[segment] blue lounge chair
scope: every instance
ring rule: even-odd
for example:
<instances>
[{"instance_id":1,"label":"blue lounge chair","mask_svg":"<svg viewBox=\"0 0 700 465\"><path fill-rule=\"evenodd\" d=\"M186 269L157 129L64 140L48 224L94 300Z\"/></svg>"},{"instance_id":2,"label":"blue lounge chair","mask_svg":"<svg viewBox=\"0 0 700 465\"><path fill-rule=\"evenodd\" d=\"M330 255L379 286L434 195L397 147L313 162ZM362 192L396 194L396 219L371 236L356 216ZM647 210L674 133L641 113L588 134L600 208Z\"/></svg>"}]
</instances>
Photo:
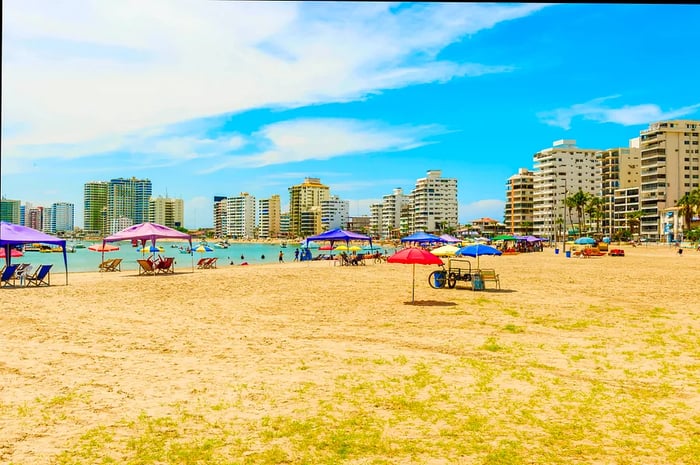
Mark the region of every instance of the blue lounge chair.
<instances>
[{"instance_id":1,"label":"blue lounge chair","mask_svg":"<svg viewBox=\"0 0 700 465\"><path fill-rule=\"evenodd\" d=\"M39 267L33 275L26 277L26 286L39 286L43 285L50 286L50 269L54 265L50 264L39 265Z\"/></svg>"},{"instance_id":2,"label":"blue lounge chair","mask_svg":"<svg viewBox=\"0 0 700 465\"><path fill-rule=\"evenodd\" d=\"M12 264L5 267L2 271L1 279L0 284L1 287L10 286L14 286L15 280L17 279L16 272L19 264Z\"/></svg>"}]
</instances>

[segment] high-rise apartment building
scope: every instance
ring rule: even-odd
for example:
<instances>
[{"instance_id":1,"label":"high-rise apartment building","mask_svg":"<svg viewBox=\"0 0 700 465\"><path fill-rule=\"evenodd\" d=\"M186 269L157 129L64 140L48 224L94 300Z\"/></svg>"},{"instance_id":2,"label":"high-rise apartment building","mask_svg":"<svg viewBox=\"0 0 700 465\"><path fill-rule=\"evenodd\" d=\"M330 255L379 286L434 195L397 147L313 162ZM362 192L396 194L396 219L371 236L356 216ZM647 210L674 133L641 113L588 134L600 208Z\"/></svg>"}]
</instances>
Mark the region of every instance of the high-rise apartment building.
<instances>
[{"instance_id":1,"label":"high-rise apartment building","mask_svg":"<svg viewBox=\"0 0 700 465\"><path fill-rule=\"evenodd\" d=\"M214 208L214 226L216 237L247 238L255 238L256 198L247 193L242 193L238 196L232 197L225 197L219 196L215 197Z\"/></svg>"},{"instance_id":2,"label":"high-rise apartment building","mask_svg":"<svg viewBox=\"0 0 700 465\"><path fill-rule=\"evenodd\" d=\"M152 188L150 179L138 179L133 177L131 178L118 178L110 180L108 188L107 221L110 234L117 232L124 228L134 224L138 224L148 222L149 218L149 201L151 197Z\"/></svg>"},{"instance_id":3,"label":"high-rise apartment building","mask_svg":"<svg viewBox=\"0 0 700 465\"><path fill-rule=\"evenodd\" d=\"M403 207L409 204L410 197L404 194L402 188L395 188L392 194L383 196L382 201L382 205L379 237L382 239L397 239L401 236L400 229L402 211L407 210Z\"/></svg>"},{"instance_id":4,"label":"high-rise apartment building","mask_svg":"<svg viewBox=\"0 0 700 465\"><path fill-rule=\"evenodd\" d=\"M615 190L637 186L639 186L641 180L640 173L640 161L639 138L630 140L629 147L612 148L598 152L597 156L599 165L601 184L601 194L603 201L603 213L601 224L603 233L611 237L615 231Z\"/></svg>"},{"instance_id":5,"label":"high-rise apartment building","mask_svg":"<svg viewBox=\"0 0 700 465\"><path fill-rule=\"evenodd\" d=\"M429 170L426 177L417 180L415 188L412 193L413 199L414 227L416 231L439 232L449 227L458 228L457 178L443 178L441 170Z\"/></svg>"},{"instance_id":6,"label":"high-rise apartment building","mask_svg":"<svg viewBox=\"0 0 700 465\"><path fill-rule=\"evenodd\" d=\"M648 129L640 132L641 186L640 205L644 215L641 221L641 237L654 240L674 240L675 232L664 225L676 224L671 209L684 194L700 186L700 120L670 120L651 123ZM665 210L670 212L669 218L662 217Z\"/></svg>"},{"instance_id":7,"label":"high-rise apartment building","mask_svg":"<svg viewBox=\"0 0 700 465\"><path fill-rule=\"evenodd\" d=\"M159 196L159 197L149 199L149 221L154 223L163 225L172 228L184 227L184 203L183 199L177 199Z\"/></svg>"},{"instance_id":8,"label":"high-rise apartment building","mask_svg":"<svg viewBox=\"0 0 700 465\"><path fill-rule=\"evenodd\" d=\"M376 203L370 205L369 234L374 238L381 238L382 225L383 207L383 203Z\"/></svg>"},{"instance_id":9,"label":"high-rise apartment building","mask_svg":"<svg viewBox=\"0 0 700 465\"><path fill-rule=\"evenodd\" d=\"M227 229L227 197L223 196L214 196L213 214L213 218L214 232L216 237L221 238L225 238Z\"/></svg>"},{"instance_id":10,"label":"high-rise apartment building","mask_svg":"<svg viewBox=\"0 0 700 465\"><path fill-rule=\"evenodd\" d=\"M227 223L226 236L236 238L250 239L255 237L256 200L254 196L244 192L235 197L229 197L226 201L226 209Z\"/></svg>"},{"instance_id":11,"label":"high-rise apartment building","mask_svg":"<svg viewBox=\"0 0 700 465\"><path fill-rule=\"evenodd\" d=\"M44 207L38 205L38 207L29 208L29 212L27 218L27 222L26 226L36 230L43 231L44 227Z\"/></svg>"},{"instance_id":12,"label":"high-rise apartment building","mask_svg":"<svg viewBox=\"0 0 700 465\"><path fill-rule=\"evenodd\" d=\"M20 200L13 200L2 197L0 200L0 221L9 222L15 224L20 224L21 219L20 218L21 213L20 204L21 204Z\"/></svg>"},{"instance_id":13,"label":"high-rise apartment building","mask_svg":"<svg viewBox=\"0 0 700 465\"><path fill-rule=\"evenodd\" d=\"M51 205L50 228L49 233L70 232L74 230L74 204L66 202L58 202Z\"/></svg>"},{"instance_id":14,"label":"high-rise apartment building","mask_svg":"<svg viewBox=\"0 0 700 465\"><path fill-rule=\"evenodd\" d=\"M347 200L342 200L337 196L331 196L330 199L321 201L321 228L324 230L329 230L339 228L346 229L349 221L349 214L350 202Z\"/></svg>"},{"instance_id":15,"label":"high-rise apartment building","mask_svg":"<svg viewBox=\"0 0 700 465\"><path fill-rule=\"evenodd\" d=\"M258 199L258 236L261 238L273 238L280 237L281 200L279 195L276 194L266 199Z\"/></svg>"},{"instance_id":16,"label":"high-rise apartment building","mask_svg":"<svg viewBox=\"0 0 700 465\"><path fill-rule=\"evenodd\" d=\"M104 235L112 234L134 224L149 222L149 202L152 190L151 181L147 179L137 179L133 177L129 179L121 178L112 179L108 182L99 181L95 182L89 182L84 185L84 227L88 234L95 232Z\"/></svg>"},{"instance_id":17,"label":"high-rise apartment building","mask_svg":"<svg viewBox=\"0 0 700 465\"><path fill-rule=\"evenodd\" d=\"M84 184L84 229L87 235L102 236L107 235L107 212L109 183L105 181L92 181Z\"/></svg>"},{"instance_id":18,"label":"high-rise apartment building","mask_svg":"<svg viewBox=\"0 0 700 465\"><path fill-rule=\"evenodd\" d=\"M328 186L321 184L320 179L316 178L306 177L303 183L288 188L290 197L289 214L289 221L290 235L294 237L305 237L311 235L322 233L321 218L321 202L330 199L330 190Z\"/></svg>"},{"instance_id":19,"label":"high-rise apartment building","mask_svg":"<svg viewBox=\"0 0 700 465\"><path fill-rule=\"evenodd\" d=\"M506 198L504 214L505 223L508 231L511 235L517 235L524 236L533 234L533 204L534 182L534 173L526 168L520 168L517 174L510 177L506 183Z\"/></svg>"},{"instance_id":20,"label":"high-rise apartment building","mask_svg":"<svg viewBox=\"0 0 700 465\"><path fill-rule=\"evenodd\" d=\"M577 225L580 221L575 212L565 211L564 199L580 190L585 193L598 196L600 189L600 172L597 168L597 161L596 154L601 150L577 148L575 140L559 140L554 142L552 147L537 152L533 157L535 167L533 183L533 233L537 236L556 240L565 232L564 225L570 230L572 220Z\"/></svg>"}]
</instances>

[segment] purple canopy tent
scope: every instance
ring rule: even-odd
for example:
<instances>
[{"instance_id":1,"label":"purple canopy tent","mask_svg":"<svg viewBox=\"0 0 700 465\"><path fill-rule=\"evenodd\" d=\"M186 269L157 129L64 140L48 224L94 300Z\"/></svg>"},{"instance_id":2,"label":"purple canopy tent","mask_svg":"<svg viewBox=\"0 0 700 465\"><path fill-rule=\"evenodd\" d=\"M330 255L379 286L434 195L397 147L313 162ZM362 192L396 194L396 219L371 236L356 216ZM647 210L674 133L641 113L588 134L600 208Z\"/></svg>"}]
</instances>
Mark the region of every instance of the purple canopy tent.
<instances>
[{"instance_id":1,"label":"purple canopy tent","mask_svg":"<svg viewBox=\"0 0 700 465\"><path fill-rule=\"evenodd\" d=\"M414 242L418 244L433 243L445 243L445 240L435 235L427 233L423 231L419 231L408 236L401 238L401 242L407 242L411 243Z\"/></svg>"},{"instance_id":2,"label":"purple canopy tent","mask_svg":"<svg viewBox=\"0 0 700 465\"><path fill-rule=\"evenodd\" d=\"M13 246L31 243L58 244L62 247L64 260L66 285L68 284L67 254L66 251L66 240L52 236L31 228L3 221L0 224L0 247L4 248L7 266L11 264L11 249Z\"/></svg>"},{"instance_id":3,"label":"purple canopy tent","mask_svg":"<svg viewBox=\"0 0 700 465\"><path fill-rule=\"evenodd\" d=\"M363 241L368 241L371 247L372 243L371 237L350 231L346 231L339 228L330 230L315 236L310 236L306 238L306 242L313 241L319 242L320 241L330 241L331 248L334 242L345 242L348 246L350 241L356 240Z\"/></svg>"},{"instance_id":4,"label":"purple canopy tent","mask_svg":"<svg viewBox=\"0 0 700 465\"><path fill-rule=\"evenodd\" d=\"M462 242L462 240L448 234L443 234L438 237L447 243L458 243Z\"/></svg>"},{"instance_id":5,"label":"purple canopy tent","mask_svg":"<svg viewBox=\"0 0 700 465\"><path fill-rule=\"evenodd\" d=\"M189 243L189 249L192 250L192 243L191 236L176 230L159 224L147 222L131 226L103 239L103 246L108 242L114 242L126 240L139 240L144 242L150 240L153 247L158 239L176 239L187 240Z\"/></svg>"}]
</instances>

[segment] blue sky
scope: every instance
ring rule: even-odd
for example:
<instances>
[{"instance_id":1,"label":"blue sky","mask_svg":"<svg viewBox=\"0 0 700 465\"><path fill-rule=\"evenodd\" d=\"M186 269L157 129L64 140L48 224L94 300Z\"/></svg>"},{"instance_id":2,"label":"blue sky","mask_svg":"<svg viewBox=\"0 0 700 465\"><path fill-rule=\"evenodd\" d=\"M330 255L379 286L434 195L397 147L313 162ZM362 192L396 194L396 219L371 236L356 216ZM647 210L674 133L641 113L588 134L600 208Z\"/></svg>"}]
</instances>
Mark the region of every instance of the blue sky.
<instances>
[{"instance_id":1,"label":"blue sky","mask_svg":"<svg viewBox=\"0 0 700 465\"><path fill-rule=\"evenodd\" d=\"M624 146L652 121L673 118L700 119L699 67L700 7L695 5L407 3L165 1L91 1L7 0L3 2L1 195L44 206L62 200L76 204L76 223L81 227L84 182L132 176L152 179L153 194L185 199L186 227L211 227L213 196L247 192L261 199L277 193L288 204L288 188L308 176L321 178L334 194L350 201L351 215L369 214L369 205L400 186L407 193L430 168L458 180L461 223L485 216L502 219L506 180L521 167L532 168L532 155L560 138L576 139L579 147L601 149Z\"/></svg>"}]
</instances>

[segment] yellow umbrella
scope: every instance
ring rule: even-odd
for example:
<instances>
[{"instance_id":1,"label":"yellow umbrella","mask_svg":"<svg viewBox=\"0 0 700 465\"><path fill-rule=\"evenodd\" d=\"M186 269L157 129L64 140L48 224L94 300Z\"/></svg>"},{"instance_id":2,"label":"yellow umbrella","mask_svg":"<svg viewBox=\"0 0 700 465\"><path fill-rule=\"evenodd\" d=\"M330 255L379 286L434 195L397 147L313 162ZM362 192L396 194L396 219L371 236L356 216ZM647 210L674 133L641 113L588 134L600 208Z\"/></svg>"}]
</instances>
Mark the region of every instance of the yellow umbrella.
<instances>
[{"instance_id":1,"label":"yellow umbrella","mask_svg":"<svg viewBox=\"0 0 700 465\"><path fill-rule=\"evenodd\" d=\"M447 256L454 256L458 249L460 248L452 245L445 245L440 247L439 247L430 251L432 254L440 257Z\"/></svg>"},{"instance_id":2,"label":"yellow umbrella","mask_svg":"<svg viewBox=\"0 0 700 465\"><path fill-rule=\"evenodd\" d=\"M347 251L349 250L347 246L345 245L339 245L332 250L337 251Z\"/></svg>"},{"instance_id":3,"label":"yellow umbrella","mask_svg":"<svg viewBox=\"0 0 700 465\"><path fill-rule=\"evenodd\" d=\"M351 246L348 250L357 252L363 250L363 248L355 245L356 246Z\"/></svg>"}]
</instances>

